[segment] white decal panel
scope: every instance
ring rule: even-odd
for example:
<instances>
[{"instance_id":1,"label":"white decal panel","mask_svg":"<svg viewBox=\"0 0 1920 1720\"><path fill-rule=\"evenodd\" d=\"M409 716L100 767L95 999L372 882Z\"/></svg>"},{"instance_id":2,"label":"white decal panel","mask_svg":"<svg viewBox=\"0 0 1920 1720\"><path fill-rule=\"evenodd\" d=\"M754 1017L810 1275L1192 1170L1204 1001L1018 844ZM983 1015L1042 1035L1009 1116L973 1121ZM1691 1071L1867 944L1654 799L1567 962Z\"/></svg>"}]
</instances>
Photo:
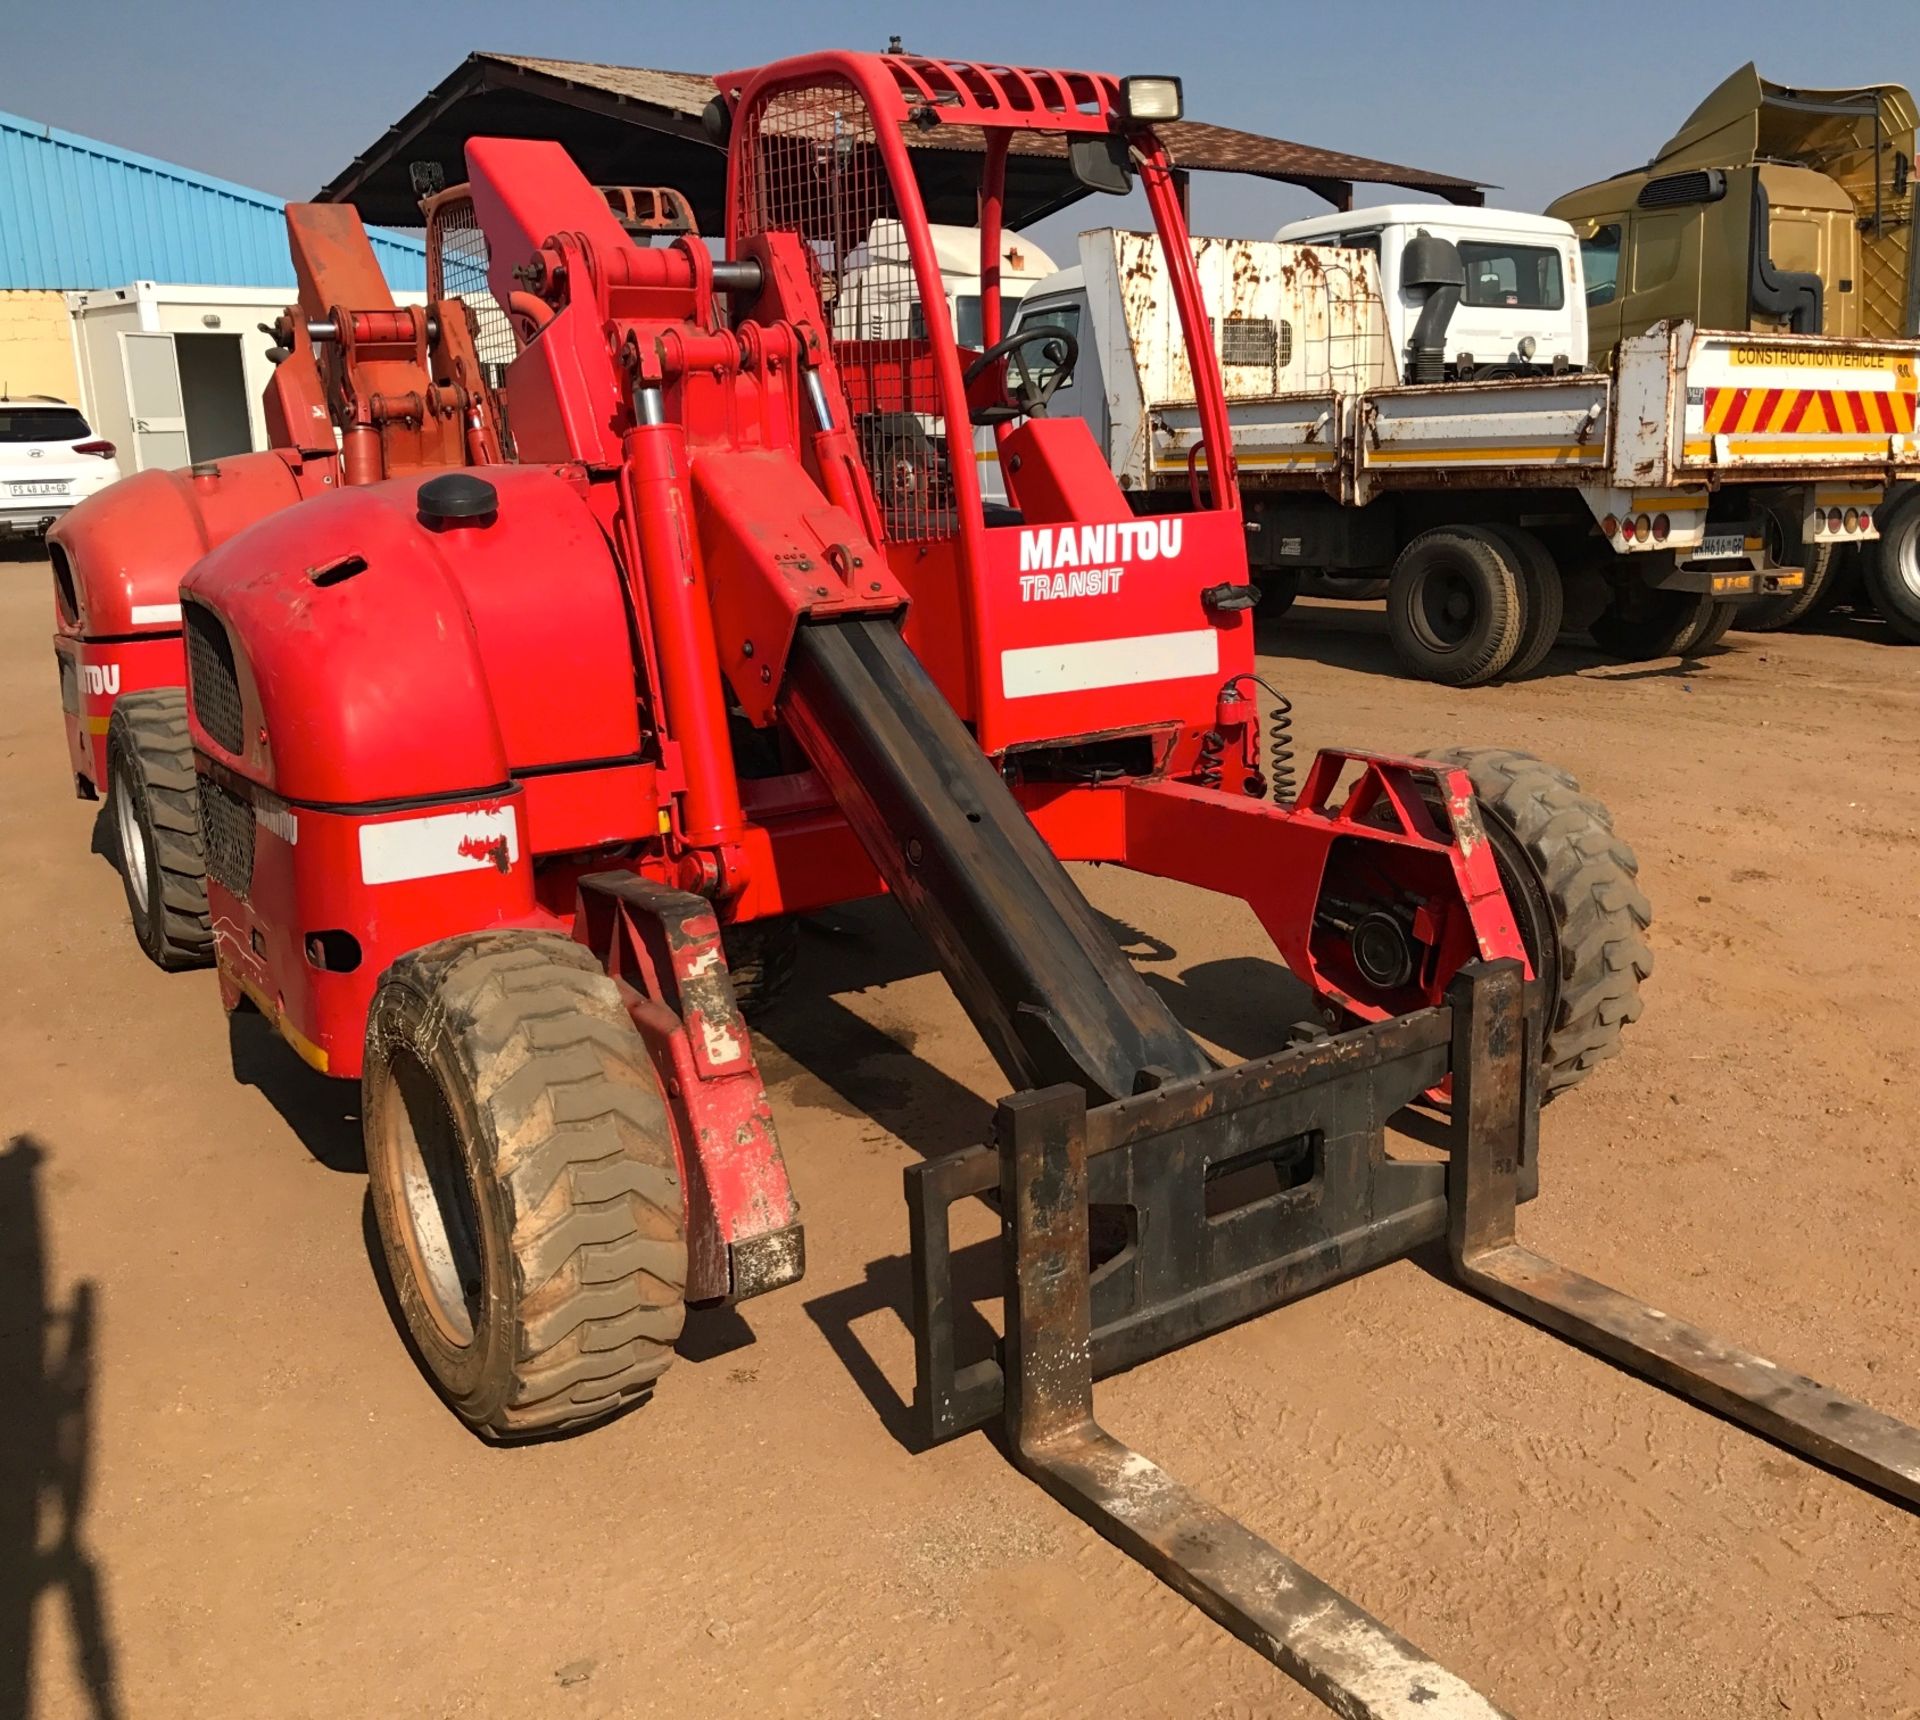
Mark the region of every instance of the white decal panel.
<instances>
[{"instance_id":1,"label":"white decal panel","mask_svg":"<svg viewBox=\"0 0 1920 1720\"><path fill-rule=\"evenodd\" d=\"M520 858L516 810L510 806L492 810L467 810L364 825L358 830L362 881L372 885L443 876L490 867L504 872Z\"/></svg>"},{"instance_id":2,"label":"white decal panel","mask_svg":"<svg viewBox=\"0 0 1920 1720\"><path fill-rule=\"evenodd\" d=\"M173 604L133 605L131 609L132 624L139 625L182 622L182 611L180 603Z\"/></svg>"},{"instance_id":3,"label":"white decal panel","mask_svg":"<svg viewBox=\"0 0 1920 1720\"><path fill-rule=\"evenodd\" d=\"M1010 649L1001 653L1003 696L1009 699L1102 689L1217 674L1219 670L1219 633L1210 627L1188 631Z\"/></svg>"}]
</instances>

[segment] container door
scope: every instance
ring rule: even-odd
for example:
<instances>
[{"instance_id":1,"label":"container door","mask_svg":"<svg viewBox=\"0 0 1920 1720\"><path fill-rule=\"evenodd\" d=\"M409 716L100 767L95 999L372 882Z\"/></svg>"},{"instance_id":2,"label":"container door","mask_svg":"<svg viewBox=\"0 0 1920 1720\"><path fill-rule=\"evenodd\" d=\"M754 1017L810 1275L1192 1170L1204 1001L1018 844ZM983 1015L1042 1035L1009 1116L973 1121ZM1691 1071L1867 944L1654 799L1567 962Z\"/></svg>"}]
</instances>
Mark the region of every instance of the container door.
<instances>
[{"instance_id":1,"label":"container door","mask_svg":"<svg viewBox=\"0 0 1920 1720\"><path fill-rule=\"evenodd\" d=\"M133 465L135 470L180 468L190 461L184 405L173 336L169 333L129 332L121 334L123 368L133 431Z\"/></svg>"}]
</instances>

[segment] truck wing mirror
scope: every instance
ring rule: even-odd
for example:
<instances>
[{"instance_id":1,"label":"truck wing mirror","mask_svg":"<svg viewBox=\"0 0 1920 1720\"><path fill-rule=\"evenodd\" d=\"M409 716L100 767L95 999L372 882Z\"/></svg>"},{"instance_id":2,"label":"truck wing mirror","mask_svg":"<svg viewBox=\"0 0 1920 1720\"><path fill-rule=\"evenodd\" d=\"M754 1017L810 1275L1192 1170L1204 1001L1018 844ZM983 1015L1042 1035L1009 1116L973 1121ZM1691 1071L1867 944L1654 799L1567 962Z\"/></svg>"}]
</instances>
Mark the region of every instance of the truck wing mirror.
<instances>
[{"instance_id":1,"label":"truck wing mirror","mask_svg":"<svg viewBox=\"0 0 1920 1720\"><path fill-rule=\"evenodd\" d=\"M1132 176L1126 140L1121 135L1076 135L1069 141L1069 164L1076 181L1088 190L1123 195L1132 190Z\"/></svg>"}]
</instances>

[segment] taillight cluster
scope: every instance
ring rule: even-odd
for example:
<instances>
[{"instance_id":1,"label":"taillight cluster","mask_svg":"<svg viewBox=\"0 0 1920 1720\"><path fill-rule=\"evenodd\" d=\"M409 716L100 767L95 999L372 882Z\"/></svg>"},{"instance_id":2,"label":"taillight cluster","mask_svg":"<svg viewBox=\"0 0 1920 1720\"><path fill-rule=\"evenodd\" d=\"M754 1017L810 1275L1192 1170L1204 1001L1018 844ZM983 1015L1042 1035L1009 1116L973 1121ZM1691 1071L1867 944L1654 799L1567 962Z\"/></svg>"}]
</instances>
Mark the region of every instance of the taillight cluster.
<instances>
[{"instance_id":1,"label":"taillight cluster","mask_svg":"<svg viewBox=\"0 0 1920 1720\"><path fill-rule=\"evenodd\" d=\"M1669 539L1671 528L1670 518L1666 513L1642 514L1619 517L1609 514L1601 522L1602 531L1609 539L1618 538L1625 543L1648 542L1661 545Z\"/></svg>"},{"instance_id":2,"label":"taillight cluster","mask_svg":"<svg viewBox=\"0 0 1920 1720\"><path fill-rule=\"evenodd\" d=\"M79 442L73 445L72 453L90 455L105 459L112 459L116 453L116 447L112 442L102 439Z\"/></svg>"},{"instance_id":3,"label":"taillight cluster","mask_svg":"<svg viewBox=\"0 0 1920 1720\"><path fill-rule=\"evenodd\" d=\"M1824 510L1814 509L1816 526L1836 534L1858 534L1871 532L1873 528L1873 517L1871 509L1841 508L1836 507Z\"/></svg>"}]
</instances>

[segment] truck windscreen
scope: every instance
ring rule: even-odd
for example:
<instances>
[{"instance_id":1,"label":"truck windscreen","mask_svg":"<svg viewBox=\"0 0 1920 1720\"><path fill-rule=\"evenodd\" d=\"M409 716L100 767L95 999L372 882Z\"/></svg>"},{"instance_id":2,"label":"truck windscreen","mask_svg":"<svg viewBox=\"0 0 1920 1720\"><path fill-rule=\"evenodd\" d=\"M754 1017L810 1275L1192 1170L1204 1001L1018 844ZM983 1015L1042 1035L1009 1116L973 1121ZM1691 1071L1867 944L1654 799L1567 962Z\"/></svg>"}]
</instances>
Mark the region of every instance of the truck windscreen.
<instances>
[{"instance_id":1,"label":"truck windscreen","mask_svg":"<svg viewBox=\"0 0 1920 1720\"><path fill-rule=\"evenodd\" d=\"M1549 248L1476 240L1462 240L1457 244L1466 273L1462 301L1469 306L1557 310L1564 305L1564 282L1559 252Z\"/></svg>"}]
</instances>

